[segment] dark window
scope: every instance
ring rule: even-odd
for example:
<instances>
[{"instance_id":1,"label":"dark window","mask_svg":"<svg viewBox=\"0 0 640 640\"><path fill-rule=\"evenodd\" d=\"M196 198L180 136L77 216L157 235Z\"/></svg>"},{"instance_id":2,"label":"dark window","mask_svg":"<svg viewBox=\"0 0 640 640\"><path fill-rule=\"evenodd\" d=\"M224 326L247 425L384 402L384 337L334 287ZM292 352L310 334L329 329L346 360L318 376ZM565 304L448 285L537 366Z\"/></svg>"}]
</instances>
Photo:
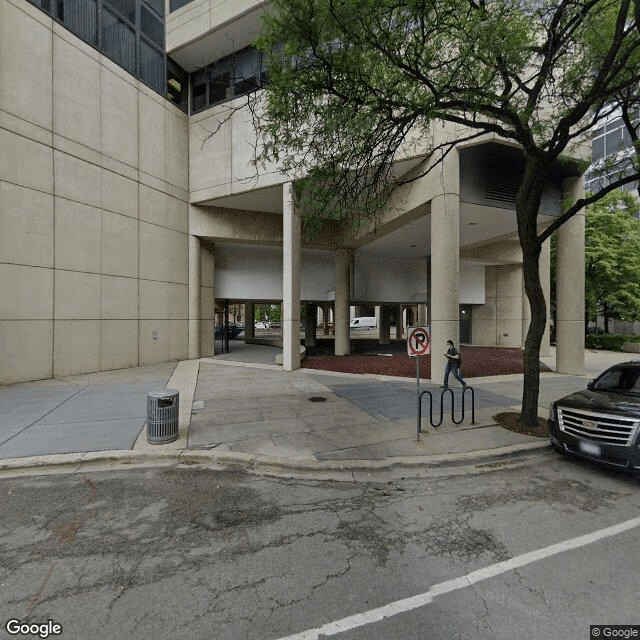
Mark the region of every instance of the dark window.
<instances>
[{"instance_id":1,"label":"dark window","mask_svg":"<svg viewBox=\"0 0 640 640\"><path fill-rule=\"evenodd\" d=\"M136 4L135 0L108 0L108 5L123 17L133 24L135 25L136 19Z\"/></svg>"},{"instance_id":2,"label":"dark window","mask_svg":"<svg viewBox=\"0 0 640 640\"><path fill-rule=\"evenodd\" d=\"M607 133L605 137L606 139L605 148L606 146L606 155L610 155L615 153L619 151L623 145L622 130L623 129L619 128L615 130Z\"/></svg>"},{"instance_id":3,"label":"dark window","mask_svg":"<svg viewBox=\"0 0 640 640\"><path fill-rule=\"evenodd\" d=\"M615 131L616 130L622 126L623 126L623 122L621 118L617 118L607 124L606 127L607 132Z\"/></svg>"},{"instance_id":4,"label":"dark window","mask_svg":"<svg viewBox=\"0 0 640 640\"><path fill-rule=\"evenodd\" d=\"M594 161L604 157L604 138L603 136L593 140L592 145L592 158Z\"/></svg>"},{"instance_id":5,"label":"dark window","mask_svg":"<svg viewBox=\"0 0 640 640\"><path fill-rule=\"evenodd\" d=\"M241 51L221 59L209 66L199 70L191 74L192 98L191 113L195 113L206 108L237 97L253 92L266 84L267 76L266 69L261 54L252 47L247 47ZM207 91L202 87L206 81Z\"/></svg>"},{"instance_id":6,"label":"dark window","mask_svg":"<svg viewBox=\"0 0 640 640\"><path fill-rule=\"evenodd\" d=\"M180 108L184 110L186 107L187 101L188 75L171 59L167 58L166 62L167 66L167 78L166 97Z\"/></svg>"},{"instance_id":7,"label":"dark window","mask_svg":"<svg viewBox=\"0 0 640 640\"><path fill-rule=\"evenodd\" d=\"M204 109L207 104L207 71L200 71L192 75L193 80L192 99L192 111L195 112Z\"/></svg>"},{"instance_id":8,"label":"dark window","mask_svg":"<svg viewBox=\"0 0 640 640\"><path fill-rule=\"evenodd\" d=\"M143 34L160 47L164 47L164 26L161 20L156 17L153 13L143 6L140 7L140 26Z\"/></svg>"},{"instance_id":9,"label":"dark window","mask_svg":"<svg viewBox=\"0 0 640 640\"><path fill-rule=\"evenodd\" d=\"M130 27L121 19L108 9L103 8L102 17L102 49L104 53L122 67L133 74L135 74L136 68L136 52L135 31Z\"/></svg>"},{"instance_id":10,"label":"dark window","mask_svg":"<svg viewBox=\"0 0 640 640\"><path fill-rule=\"evenodd\" d=\"M177 10L192 1L193 0L171 0L170 5L170 12L176 11Z\"/></svg>"},{"instance_id":11,"label":"dark window","mask_svg":"<svg viewBox=\"0 0 640 640\"><path fill-rule=\"evenodd\" d=\"M67 28L86 42L95 46L97 38L97 5L96 0L58 0L57 13L57 17Z\"/></svg>"},{"instance_id":12,"label":"dark window","mask_svg":"<svg viewBox=\"0 0 640 640\"><path fill-rule=\"evenodd\" d=\"M258 51L251 47L239 52L235 56L233 61L234 71L234 97L236 97L253 91L259 87L259 82L261 62L261 57Z\"/></svg>"},{"instance_id":13,"label":"dark window","mask_svg":"<svg viewBox=\"0 0 640 640\"><path fill-rule=\"evenodd\" d=\"M158 92L162 92L165 86L164 55L141 39L140 44L140 76L143 81Z\"/></svg>"},{"instance_id":14,"label":"dark window","mask_svg":"<svg viewBox=\"0 0 640 640\"><path fill-rule=\"evenodd\" d=\"M231 97L232 97L230 82L231 75L230 71L221 71L216 69L210 72L209 89L209 105L214 105L224 101Z\"/></svg>"},{"instance_id":15,"label":"dark window","mask_svg":"<svg viewBox=\"0 0 640 640\"><path fill-rule=\"evenodd\" d=\"M51 13L51 11L50 0L31 0L29 1L40 9L49 14Z\"/></svg>"},{"instance_id":16,"label":"dark window","mask_svg":"<svg viewBox=\"0 0 640 640\"><path fill-rule=\"evenodd\" d=\"M165 4L164 0L146 0L147 4L160 16L164 19L165 11Z\"/></svg>"}]
</instances>

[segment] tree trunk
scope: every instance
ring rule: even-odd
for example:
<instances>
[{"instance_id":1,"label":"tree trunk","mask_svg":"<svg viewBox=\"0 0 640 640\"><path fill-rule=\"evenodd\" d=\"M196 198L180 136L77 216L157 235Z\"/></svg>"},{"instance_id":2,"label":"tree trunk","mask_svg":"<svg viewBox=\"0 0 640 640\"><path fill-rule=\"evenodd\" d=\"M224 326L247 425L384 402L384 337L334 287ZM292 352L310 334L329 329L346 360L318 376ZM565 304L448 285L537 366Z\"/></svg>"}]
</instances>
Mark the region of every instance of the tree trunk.
<instances>
[{"instance_id":1,"label":"tree trunk","mask_svg":"<svg viewBox=\"0 0 640 640\"><path fill-rule=\"evenodd\" d=\"M546 303L540 280L539 267L539 259L540 251L529 245L526 250L523 246L523 266L525 289L530 304L531 319L525 342L522 410L520 418L521 422L527 425L537 427L538 411L539 387L540 348L546 325Z\"/></svg>"},{"instance_id":2,"label":"tree trunk","mask_svg":"<svg viewBox=\"0 0 640 640\"><path fill-rule=\"evenodd\" d=\"M530 305L531 319L525 343L522 409L520 419L522 423L534 427L538 426L539 372L539 364L540 348L546 324L546 304L540 280L539 261L541 246L537 238L537 217L542 195L546 169L542 161L538 158L525 154L525 171L516 201L516 210L519 237L523 255L523 268L525 291Z\"/></svg>"}]
</instances>

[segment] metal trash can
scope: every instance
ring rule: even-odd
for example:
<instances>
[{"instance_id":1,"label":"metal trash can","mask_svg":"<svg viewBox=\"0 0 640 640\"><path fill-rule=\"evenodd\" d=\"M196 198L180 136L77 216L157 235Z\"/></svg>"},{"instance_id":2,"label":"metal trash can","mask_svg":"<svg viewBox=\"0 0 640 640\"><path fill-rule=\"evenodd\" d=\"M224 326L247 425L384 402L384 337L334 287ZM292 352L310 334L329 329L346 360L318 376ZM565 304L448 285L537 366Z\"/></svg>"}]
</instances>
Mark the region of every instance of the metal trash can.
<instances>
[{"instance_id":1,"label":"metal trash can","mask_svg":"<svg viewBox=\"0 0 640 640\"><path fill-rule=\"evenodd\" d=\"M178 438L179 420L179 391L174 389L166 389L162 391L152 392L147 393L147 415L148 423L147 440L149 443L156 444L166 443L174 441Z\"/></svg>"}]
</instances>

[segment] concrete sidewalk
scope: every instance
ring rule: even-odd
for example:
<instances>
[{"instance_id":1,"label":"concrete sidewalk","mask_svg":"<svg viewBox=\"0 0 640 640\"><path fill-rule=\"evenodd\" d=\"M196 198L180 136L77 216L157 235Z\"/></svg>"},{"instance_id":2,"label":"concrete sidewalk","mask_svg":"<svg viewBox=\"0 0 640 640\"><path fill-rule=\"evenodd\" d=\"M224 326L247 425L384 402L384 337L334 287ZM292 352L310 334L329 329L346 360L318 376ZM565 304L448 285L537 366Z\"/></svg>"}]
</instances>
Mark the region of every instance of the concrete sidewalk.
<instances>
[{"instance_id":1,"label":"concrete sidewalk","mask_svg":"<svg viewBox=\"0 0 640 640\"><path fill-rule=\"evenodd\" d=\"M332 373L303 369L288 373L272 363L277 349L254 345L249 349L241 348L232 361L231 355L70 377L62 379L0 387L0 470L15 471L59 465L76 466L103 461L126 464L143 463L202 462L239 465L272 472L297 471L329 473L333 470L399 468L407 471L452 464L513 458L548 447L547 440L515 434L496 425L493 416L502 411L520 410L522 375L469 379L475 393L475 424L471 424L468 392L465 421L460 426L452 423L449 397L446 393L443 424L437 429L430 426L428 395L423 400L423 433L416 443L416 380L400 378ZM180 427L178 440L162 446L146 443L146 393L167 387L180 390ZM550 401L584 387L587 379L610 364L626 359L624 353L588 352L586 377L541 374L540 415L545 415ZM440 388L421 380L421 389L433 392L435 420L440 416ZM461 390L455 387L456 419L460 417Z\"/></svg>"}]
</instances>

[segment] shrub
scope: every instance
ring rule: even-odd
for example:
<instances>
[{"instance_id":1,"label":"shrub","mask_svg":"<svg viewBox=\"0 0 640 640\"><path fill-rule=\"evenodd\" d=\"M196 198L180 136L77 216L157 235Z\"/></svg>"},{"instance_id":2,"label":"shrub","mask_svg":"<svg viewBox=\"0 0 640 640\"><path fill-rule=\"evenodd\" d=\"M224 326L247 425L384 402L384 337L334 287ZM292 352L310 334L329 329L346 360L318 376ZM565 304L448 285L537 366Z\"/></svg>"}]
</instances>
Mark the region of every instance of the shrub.
<instances>
[{"instance_id":1,"label":"shrub","mask_svg":"<svg viewBox=\"0 0 640 640\"><path fill-rule=\"evenodd\" d=\"M592 349L600 349L614 351L621 351L623 344L627 342L640 342L640 336L621 334L588 334L585 339L585 347Z\"/></svg>"}]
</instances>

